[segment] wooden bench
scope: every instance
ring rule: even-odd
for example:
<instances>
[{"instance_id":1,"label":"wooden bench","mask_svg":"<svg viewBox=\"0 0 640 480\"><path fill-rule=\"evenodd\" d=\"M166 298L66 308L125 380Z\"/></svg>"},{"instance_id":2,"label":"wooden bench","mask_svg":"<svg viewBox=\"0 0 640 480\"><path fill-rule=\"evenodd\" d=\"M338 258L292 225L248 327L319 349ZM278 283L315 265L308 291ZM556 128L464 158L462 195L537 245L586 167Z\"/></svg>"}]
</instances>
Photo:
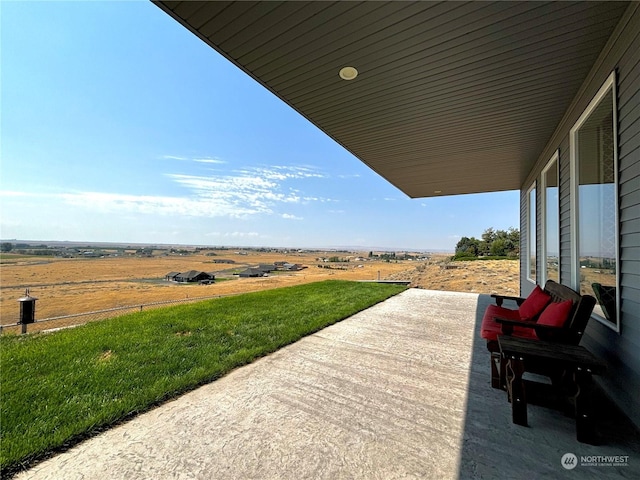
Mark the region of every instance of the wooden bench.
<instances>
[{"instance_id":1,"label":"wooden bench","mask_svg":"<svg viewBox=\"0 0 640 480\"><path fill-rule=\"evenodd\" d=\"M575 415L577 440L584 443L596 444L596 425L592 401L592 374L600 374L605 371L606 365L583 347L575 345L569 345L552 342L539 341L508 336L498 336L498 342L505 369L508 398L512 406L512 420L515 424L527 426L527 400L523 373L529 371L541 362L554 366L558 372L568 373L567 378L571 378L575 385Z\"/></svg>"},{"instance_id":2,"label":"wooden bench","mask_svg":"<svg viewBox=\"0 0 640 480\"><path fill-rule=\"evenodd\" d=\"M501 325L500 334L518 336L524 329L532 332L523 337L535 340L540 340L559 343L567 345L579 345L596 302L595 297L588 295L581 295L572 289L549 279L542 290L551 297L551 302L561 302L567 300L571 300L573 304L567 320L562 328L536 324L537 317L529 321L522 321L514 318L517 314L508 319L492 315L492 306L488 307L482 322L495 322ZM494 388L505 388L505 384L502 378L504 374L504 366L501 362L501 355L495 333L492 338L487 338L487 347L491 354L491 383ZM499 295L492 295L498 307L502 307L504 300L513 300L519 307L524 302L525 298ZM556 378L554 369L544 369L545 362L541 362L540 371L534 372L545 375L548 371L554 383Z\"/></svg>"}]
</instances>

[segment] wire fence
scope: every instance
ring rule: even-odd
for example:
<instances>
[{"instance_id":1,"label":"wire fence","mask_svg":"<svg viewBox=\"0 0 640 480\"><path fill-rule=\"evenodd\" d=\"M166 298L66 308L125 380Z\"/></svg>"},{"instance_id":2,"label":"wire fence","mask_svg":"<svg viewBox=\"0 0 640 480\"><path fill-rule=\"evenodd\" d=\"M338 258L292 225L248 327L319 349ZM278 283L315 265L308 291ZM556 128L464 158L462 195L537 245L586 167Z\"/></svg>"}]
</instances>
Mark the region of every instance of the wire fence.
<instances>
[{"instance_id":1,"label":"wire fence","mask_svg":"<svg viewBox=\"0 0 640 480\"><path fill-rule=\"evenodd\" d=\"M165 307L179 304L183 304L219 298L231 295L216 295L214 296L196 297L163 301L125 306L75 314L39 319L35 319L34 323L21 323L18 321L14 323L0 325L0 333L21 331L21 333L27 333L27 328L31 331L46 331L72 327L95 321L103 320L123 315L129 313L137 312L145 310Z\"/></svg>"}]
</instances>

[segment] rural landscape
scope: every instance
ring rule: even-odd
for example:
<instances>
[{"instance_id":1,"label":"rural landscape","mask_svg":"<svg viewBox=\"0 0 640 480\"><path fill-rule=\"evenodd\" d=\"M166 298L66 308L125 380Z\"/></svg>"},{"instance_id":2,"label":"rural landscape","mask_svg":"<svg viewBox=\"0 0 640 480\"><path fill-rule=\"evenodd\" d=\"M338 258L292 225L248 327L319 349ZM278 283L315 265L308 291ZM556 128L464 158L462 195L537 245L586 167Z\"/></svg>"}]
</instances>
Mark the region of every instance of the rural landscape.
<instances>
[{"instance_id":1,"label":"rural landscape","mask_svg":"<svg viewBox=\"0 0 640 480\"><path fill-rule=\"evenodd\" d=\"M126 245L73 245L66 242L49 244L2 241L1 272L2 294L0 299L3 359L1 399L3 422L0 475L11 475L130 416L221 377L235 369L399 293L410 287L483 293L500 292L514 295L518 290L518 260L475 260L453 261L450 254L427 252L374 251ZM35 323L19 326L20 310L35 300ZM56 334L19 336L20 331L30 333L52 331Z\"/></svg>"},{"instance_id":2,"label":"rural landscape","mask_svg":"<svg viewBox=\"0 0 640 480\"><path fill-rule=\"evenodd\" d=\"M225 296L333 279L404 281L417 288L483 293L517 294L519 262L515 260L451 261L451 254L423 252L354 251L219 247L215 248L176 246L33 244L4 242L1 260L0 280L2 287L0 302L1 325L12 325L18 321L20 308L19 300L28 288L31 296L37 298L35 318L39 320L124 307L166 302ZM29 331L52 329L87 322L92 316L79 316L29 325ZM168 274L202 272L210 275L211 281L179 281L167 278ZM96 318L103 318L124 313L116 310ZM248 269L268 270L248 276ZM4 332L18 331L18 327L3 328Z\"/></svg>"}]
</instances>

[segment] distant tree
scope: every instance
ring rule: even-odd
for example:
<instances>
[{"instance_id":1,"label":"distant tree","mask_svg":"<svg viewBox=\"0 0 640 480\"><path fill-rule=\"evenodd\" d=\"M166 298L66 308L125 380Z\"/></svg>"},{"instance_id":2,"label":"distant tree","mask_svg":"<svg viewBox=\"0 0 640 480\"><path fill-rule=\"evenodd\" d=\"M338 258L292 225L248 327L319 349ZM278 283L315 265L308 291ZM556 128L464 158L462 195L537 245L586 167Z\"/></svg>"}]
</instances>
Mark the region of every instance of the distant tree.
<instances>
[{"instance_id":1,"label":"distant tree","mask_svg":"<svg viewBox=\"0 0 640 480\"><path fill-rule=\"evenodd\" d=\"M494 241L497 236L497 234L492 227L486 229L483 233L481 237L482 239L485 243L490 244Z\"/></svg>"},{"instance_id":2,"label":"distant tree","mask_svg":"<svg viewBox=\"0 0 640 480\"><path fill-rule=\"evenodd\" d=\"M511 227L507 230L495 230L491 228L486 229L483 233L480 240L473 237L462 237L458 242L455 249L455 258L463 258L476 257L481 255L504 256L510 256L515 257L519 256L520 235L518 229Z\"/></svg>"},{"instance_id":3,"label":"distant tree","mask_svg":"<svg viewBox=\"0 0 640 480\"><path fill-rule=\"evenodd\" d=\"M496 238L496 233L492 228L488 228L482 233L479 249L479 255L486 255L490 254L491 245Z\"/></svg>"},{"instance_id":4,"label":"distant tree","mask_svg":"<svg viewBox=\"0 0 640 480\"><path fill-rule=\"evenodd\" d=\"M457 256L459 254L463 256L477 256L480 252L480 241L473 237L462 237L458 243L457 243L455 251Z\"/></svg>"},{"instance_id":5,"label":"distant tree","mask_svg":"<svg viewBox=\"0 0 640 480\"><path fill-rule=\"evenodd\" d=\"M520 233L518 228L510 227L507 232L507 236L509 241L510 250L508 253L513 256L519 256L520 250Z\"/></svg>"},{"instance_id":6,"label":"distant tree","mask_svg":"<svg viewBox=\"0 0 640 480\"><path fill-rule=\"evenodd\" d=\"M503 238L497 238L491 243L490 250L490 254L493 256L505 256L507 251L506 248L506 240Z\"/></svg>"},{"instance_id":7,"label":"distant tree","mask_svg":"<svg viewBox=\"0 0 640 480\"><path fill-rule=\"evenodd\" d=\"M9 252L13 249L14 245L10 242L2 242L0 249L3 252Z\"/></svg>"}]
</instances>

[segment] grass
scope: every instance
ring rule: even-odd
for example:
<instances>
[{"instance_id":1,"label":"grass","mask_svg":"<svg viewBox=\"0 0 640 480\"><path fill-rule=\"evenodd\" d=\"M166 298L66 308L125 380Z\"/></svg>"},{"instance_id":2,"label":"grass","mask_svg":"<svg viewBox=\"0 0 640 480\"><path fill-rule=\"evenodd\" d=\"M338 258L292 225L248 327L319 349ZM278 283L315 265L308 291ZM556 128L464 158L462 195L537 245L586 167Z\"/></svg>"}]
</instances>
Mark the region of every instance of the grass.
<instances>
[{"instance_id":1,"label":"grass","mask_svg":"<svg viewBox=\"0 0 640 480\"><path fill-rule=\"evenodd\" d=\"M2 433L0 448L2 473L12 473L42 458L189 390L223 376L230 371L349 316L402 291L404 286L341 281L325 281L137 313L54 333L20 336L8 335L0 338L1 355L0 390Z\"/></svg>"}]
</instances>

